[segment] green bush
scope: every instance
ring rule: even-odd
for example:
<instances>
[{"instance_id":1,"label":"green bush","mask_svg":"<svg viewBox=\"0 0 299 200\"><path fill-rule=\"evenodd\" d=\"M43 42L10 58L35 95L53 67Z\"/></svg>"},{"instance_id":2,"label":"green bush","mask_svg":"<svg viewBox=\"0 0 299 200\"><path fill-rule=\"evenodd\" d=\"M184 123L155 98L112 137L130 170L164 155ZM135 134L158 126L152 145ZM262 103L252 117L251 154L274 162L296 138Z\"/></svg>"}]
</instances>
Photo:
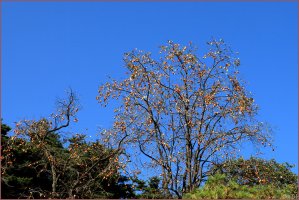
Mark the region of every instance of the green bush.
<instances>
[{"instance_id":1,"label":"green bush","mask_svg":"<svg viewBox=\"0 0 299 200\"><path fill-rule=\"evenodd\" d=\"M236 181L232 180L227 182L227 177L223 174L216 174L210 177L202 188L197 189L190 193L185 194L183 197L185 199L294 199L297 194L297 189L296 185L292 184L287 184L283 186L279 187L272 184L264 185L256 185L252 186L246 185L239 185Z\"/></svg>"}]
</instances>

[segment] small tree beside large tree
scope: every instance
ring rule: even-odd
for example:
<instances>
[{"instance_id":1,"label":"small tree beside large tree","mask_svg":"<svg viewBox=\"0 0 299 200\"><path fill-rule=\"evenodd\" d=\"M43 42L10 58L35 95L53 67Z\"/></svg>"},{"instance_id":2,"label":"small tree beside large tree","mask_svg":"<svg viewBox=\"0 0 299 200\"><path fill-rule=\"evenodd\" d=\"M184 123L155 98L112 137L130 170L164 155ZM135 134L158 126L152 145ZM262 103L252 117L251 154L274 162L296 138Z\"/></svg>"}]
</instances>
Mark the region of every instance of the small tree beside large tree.
<instances>
[{"instance_id":1,"label":"small tree beside large tree","mask_svg":"<svg viewBox=\"0 0 299 200\"><path fill-rule=\"evenodd\" d=\"M122 189L118 182L120 176L119 169L123 166L118 161L118 157L122 151L119 149L106 148L100 141L86 142L84 134L75 134L67 135L64 131L73 121L77 122L76 114L78 110L78 99L73 91L69 90L66 98L57 101L57 105L58 111L49 118L42 118L38 120L24 120L17 123L13 133L9 138L6 133L9 129L5 126L2 127L3 131L3 139L5 136L5 144L2 149L1 168L2 175L1 180L3 192L2 198L126 198L129 194L120 191L117 193L114 191Z\"/></svg>"}]
</instances>

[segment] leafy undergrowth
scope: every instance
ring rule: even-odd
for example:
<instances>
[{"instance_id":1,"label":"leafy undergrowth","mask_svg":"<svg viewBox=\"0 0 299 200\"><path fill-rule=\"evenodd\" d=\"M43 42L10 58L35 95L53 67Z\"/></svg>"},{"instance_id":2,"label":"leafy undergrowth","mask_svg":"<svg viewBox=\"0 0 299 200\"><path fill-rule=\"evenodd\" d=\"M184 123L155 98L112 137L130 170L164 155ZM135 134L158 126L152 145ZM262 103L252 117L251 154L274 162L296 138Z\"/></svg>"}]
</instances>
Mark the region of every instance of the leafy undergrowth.
<instances>
[{"instance_id":1,"label":"leafy undergrowth","mask_svg":"<svg viewBox=\"0 0 299 200\"><path fill-rule=\"evenodd\" d=\"M253 186L243 185L238 184L237 182L232 180L227 182L225 174L216 174L208 179L205 185L199 189L197 189L190 193L185 194L183 197L185 199L296 199L297 193L297 186L293 184L287 184L283 186L279 187L272 184L264 185L257 185Z\"/></svg>"}]
</instances>

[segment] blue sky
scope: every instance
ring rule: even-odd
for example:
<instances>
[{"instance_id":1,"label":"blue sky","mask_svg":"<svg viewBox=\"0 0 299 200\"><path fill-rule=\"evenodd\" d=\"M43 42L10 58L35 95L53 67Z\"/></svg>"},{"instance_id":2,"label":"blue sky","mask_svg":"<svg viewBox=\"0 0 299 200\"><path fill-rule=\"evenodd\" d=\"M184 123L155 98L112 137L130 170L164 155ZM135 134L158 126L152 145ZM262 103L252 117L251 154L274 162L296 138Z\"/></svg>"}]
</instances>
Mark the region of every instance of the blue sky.
<instances>
[{"instance_id":1,"label":"blue sky","mask_svg":"<svg viewBox=\"0 0 299 200\"><path fill-rule=\"evenodd\" d=\"M42 116L48 116L55 108L54 100L63 95L67 87L72 87L79 95L82 108L78 116L79 122L73 125L70 130L80 132L85 131L94 138L98 127L109 127L113 121L113 104L107 108L101 108L96 101L98 86L106 81L108 75L117 78L125 77L122 59L123 53L136 48L157 53L159 45L165 44L168 39L186 45L190 40L200 48L211 38L222 38L236 51L240 52L241 66L240 71L242 76L248 83L248 88L253 94L260 109L259 119L269 122L275 129L275 141L276 151L265 150L264 158L274 158L281 162L298 163L298 27L298 6L297 2L255 3L206 3L200 2L170 3L111 3L98 2L88 3L71 2L65 3L34 3L4 2L2 6L2 102L1 113L5 123L14 127L14 122L24 119L37 119Z\"/></svg>"}]
</instances>

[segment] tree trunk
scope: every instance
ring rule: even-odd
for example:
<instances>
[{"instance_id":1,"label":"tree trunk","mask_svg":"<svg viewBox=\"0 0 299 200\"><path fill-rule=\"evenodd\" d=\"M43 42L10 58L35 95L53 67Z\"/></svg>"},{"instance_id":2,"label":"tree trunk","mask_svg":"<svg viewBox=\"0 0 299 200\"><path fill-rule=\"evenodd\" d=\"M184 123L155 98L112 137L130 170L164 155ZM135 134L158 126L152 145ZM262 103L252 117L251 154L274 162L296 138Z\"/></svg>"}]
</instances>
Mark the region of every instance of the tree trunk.
<instances>
[{"instance_id":1,"label":"tree trunk","mask_svg":"<svg viewBox=\"0 0 299 200\"><path fill-rule=\"evenodd\" d=\"M57 177L55 168L52 164L51 166L52 176L52 196L53 198L57 197L57 192L56 194L57 190L56 192L57 182Z\"/></svg>"}]
</instances>

